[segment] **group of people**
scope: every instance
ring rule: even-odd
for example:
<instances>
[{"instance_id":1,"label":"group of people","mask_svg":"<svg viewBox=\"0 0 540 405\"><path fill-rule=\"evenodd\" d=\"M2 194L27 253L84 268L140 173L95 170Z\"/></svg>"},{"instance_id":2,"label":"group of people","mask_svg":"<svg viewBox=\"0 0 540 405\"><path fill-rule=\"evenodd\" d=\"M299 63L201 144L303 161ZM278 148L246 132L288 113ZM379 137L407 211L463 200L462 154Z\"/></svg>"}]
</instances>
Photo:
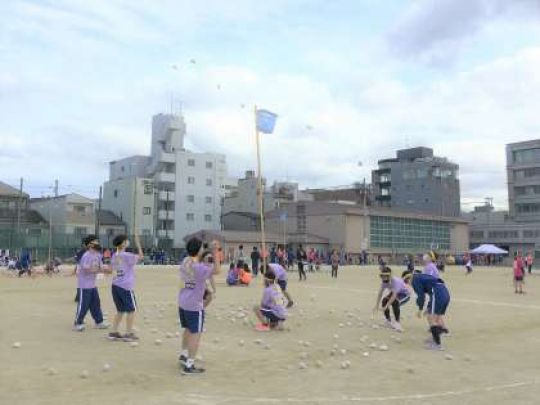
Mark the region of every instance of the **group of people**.
<instances>
[{"instance_id":1,"label":"group of people","mask_svg":"<svg viewBox=\"0 0 540 405\"><path fill-rule=\"evenodd\" d=\"M384 264L380 266L381 285L377 297L374 313L382 309L385 319L385 325L399 332L404 331L400 321L400 307L410 301L411 289L417 295L416 304L418 308L418 318L425 316L427 320L431 337L426 340L426 348L432 350L442 350L442 335L450 333L443 320L450 302L450 293L436 265L437 258L435 253L431 251L423 256L424 267L422 271L412 270L409 266L400 277L392 275L392 269ZM394 316L394 322L391 318L390 307ZM426 307L426 297L430 298ZM384 295L385 291L389 292Z\"/></svg>"}]
</instances>

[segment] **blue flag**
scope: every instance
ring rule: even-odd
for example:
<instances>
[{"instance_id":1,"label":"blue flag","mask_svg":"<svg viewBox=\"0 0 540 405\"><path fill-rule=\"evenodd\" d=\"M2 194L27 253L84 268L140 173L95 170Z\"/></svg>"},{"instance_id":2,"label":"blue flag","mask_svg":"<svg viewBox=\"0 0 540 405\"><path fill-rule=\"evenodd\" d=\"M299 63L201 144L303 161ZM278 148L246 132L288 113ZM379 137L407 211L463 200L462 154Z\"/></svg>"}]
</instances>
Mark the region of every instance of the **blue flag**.
<instances>
[{"instance_id":1,"label":"blue flag","mask_svg":"<svg viewBox=\"0 0 540 405\"><path fill-rule=\"evenodd\" d=\"M273 133L277 117L277 114L271 112L266 110L261 110L257 110L256 120L257 130L263 133L269 134Z\"/></svg>"}]
</instances>

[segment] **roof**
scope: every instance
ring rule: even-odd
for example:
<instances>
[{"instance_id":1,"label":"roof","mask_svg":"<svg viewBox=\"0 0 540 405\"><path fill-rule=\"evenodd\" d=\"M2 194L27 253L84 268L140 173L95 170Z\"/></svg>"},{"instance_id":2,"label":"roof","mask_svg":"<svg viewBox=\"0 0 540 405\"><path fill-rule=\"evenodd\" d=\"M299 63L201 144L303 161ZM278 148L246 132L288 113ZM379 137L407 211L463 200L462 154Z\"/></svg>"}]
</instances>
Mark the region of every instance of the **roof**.
<instances>
[{"instance_id":1,"label":"roof","mask_svg":"<svg viewBox=\"0 0 540 405\"><path fill-rule=\"evenodd\" d=\"M27 224L32 224L37 225L41 224L45 225L47 222L37 211L33 210L27 210L25 209L20 211L20 222L22 225ZM17 214L15 210L4 209L0 209L0 223L16 223L17 219Z\"/></svg>"},{"instance_id":2,"label":"roof","mask_svg":"<svg viewBox=\"0 0 540 405\"><path fill-rule=\"evenodd\" d=\"M1 181L0 182L0 196L13 196L15 197L20 195L19 190ZM28 194L24 193L23 194L24 197L28 197Z\"/></svg>"},{"instance_id":3,"label":"roof","mask_svg":"<svg viewBox=\"0 0 540 405\"><path fill-rule=\"evenodd\" d=\"M96 211L97 217L98 215L98 220L100 225L108 225L125 226L125 223L117 216L111 211L107 210L99 210L101 211Z\"/></svg>"},{"instance_id":4,"label":"roof","mask_svg":"<svg viewBox=\"0 0 540 405\"><path fill-rule=\"evenodd\" d=\"M215 239L226 242L261 243L261 236L260 232L240 231L231 231L209 230L202 230L183 237L185 242L186 241L193 237L198 237L206 241ZM265 238L266 242L271 243L277 243L282 242L283 238L279 235L271 233L266 233Z\"/></svg>"},{"instance_id":5,"label":"roof","mask_svg":"<svg viewBox=\"0 0 540 405\"><path fill-rule=\"evenodd\" d=\"M226 213L221 216L223 217L231 215L234 215L246 217L252 219L256 219L260 218L260 215L255 213L247 212L234 211L230 211Z\"/></svg>"},{"instance_id":6,"label":"roof","mask_svg":"<svg viewBox=\"0 0 540 405\"><path fill-rule=\"evenodd\" d=\"M460 217L444 217L428 214L424 214L405 211L395 209L375 208L368 207L365 211L361 205L353 205L333 202L317 201L305 201L292 203L283 208L266 213L265 216L268 219L279 219L285 210L288 217L298 217L297 208L300 205L306 206L301 215L310 216L349 215L354 216L362 215L373 216L381 216L399 218L407 218L425 220L432 220L446 222L466 224L470 222L466 218Z\"/></svg>"},{"instance_id":7,"label":"roof","mask_svg":"<svg viewBox=\"0 0 540 405\"><path fill-rule=\"evenodd\" d=\"M65 194L57 196L52 197L48 197L32 198L30 202L32 203L50 200L57 200L64 199L71 203L79 203L94 204L94 200L90 198L84 196L77 193L68 193L70 194Z\"/></svg>"}]
</instances>

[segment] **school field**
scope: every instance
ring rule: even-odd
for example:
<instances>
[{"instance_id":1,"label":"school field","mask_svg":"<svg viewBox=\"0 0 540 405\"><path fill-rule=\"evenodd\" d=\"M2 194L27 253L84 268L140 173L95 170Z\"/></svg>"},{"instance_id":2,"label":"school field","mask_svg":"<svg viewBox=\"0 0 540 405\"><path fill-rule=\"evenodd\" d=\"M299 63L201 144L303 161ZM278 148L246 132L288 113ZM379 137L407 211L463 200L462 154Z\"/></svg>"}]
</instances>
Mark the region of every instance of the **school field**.
<instances>
[{"instance_id":1,"label":"school field","mask_svg":"<svg viewBox=\"0 0 540 405\"><path fill-rule=\"evenodd\" d=\"M138 346L105 340L105 331L88 328L83 334L70 331L74 313L75 278L66 276L17 279L3 274L0 278L0 404L7 404L280 404L284 403L327 404L382 403L393 404L534 404L540 396L539 354L540 340L540 275L526 278L527 296L513 294L510 269L476 269L473 275L465 276L462 268L450 267L444 275L453 295L447 323L453 335L445 340L446 352L431 352L423 349L423 340L428 337L425 320L416 319L413 301L404 308L403 334L372 326L382 321L370 319L378 285L376 268L348 267L341 271L338 280L332 280L327 273L308 274L308 283L298 283L295 274L290 273L290 291L298 305L290 312L289 331L264 333L254 331L249 322L242 319L242 308L249 310L261 297L260 279L248 288L227 288L219 280L217 297L209 310L200 354L207 373L203 376L181 376L177 360L179 345L176 302L178 275L175 267L142 267L138 269L137 290L139 309L137 324L141 340ZM103 309L112 317L113 305L109 290L110 278L99 281ZM341 369L341 362L350 361L350 369ZM335 356L330 355L335 344L338 348ZM380 345L388 345L388 351L380 351ZM103 371L105 363L110 365L110 371ZM20 342L21 348L13 348L14 342ZM302 361L307 369L299 369ZM89 316L86 325L93 324Z\"/></svg>"}]
</instances>

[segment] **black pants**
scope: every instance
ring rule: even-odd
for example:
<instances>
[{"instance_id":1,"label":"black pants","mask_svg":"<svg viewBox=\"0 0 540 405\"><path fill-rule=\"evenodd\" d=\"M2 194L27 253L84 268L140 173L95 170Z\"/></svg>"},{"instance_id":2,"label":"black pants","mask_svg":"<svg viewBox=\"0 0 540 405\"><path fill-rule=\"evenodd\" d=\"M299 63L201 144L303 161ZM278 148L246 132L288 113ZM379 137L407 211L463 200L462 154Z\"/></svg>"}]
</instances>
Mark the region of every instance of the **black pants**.
<instances>
[{"instance_id":1,"label":"black pants","mask_svg":"<svg viewBox=\"0 0 540 405\"><path fill-rule=\"evenodd\" d=\"M396 322L400 322L400 303L398 299L394 300L392 304L391 304L394 315ZM383 298L382 303L383 307L386 306L392 295L393 294L390 294ZM385 317L388 321L391 321L390 312L391 311L387 308L384 313Z\"/></svg>"},{"instance_id":2,"label":"black pants","mask_svg":"<svg viewBox=\"0 0 540 405\"><path fill-rule=\"evenodd\" d=\"M532 272L532 265L528 265L528 273L531 274Z\"/></svg>"},{"instance_id":3,"label":"black pants","mask_svg":"<svg viewBox=\"0 0 540 405\"><path fill-rule=\"evenodd\" d=\"M19 270L18 275L20 278L24 273L28 273L29 276L31 276L31 270L28 266L27 268L23 268Z\"/></svg>"},{"instance_id":4,"label":"black pants","mask_svg":"<svg viewBox=\"0 0 540 405\"><path fill-rule=\"evenodd\" d=\"M90 310L91 315L97 325L103 322L103 315L101 309L99 293L97 288L89 288L87 289L79 289L79 304L78 302L75 324L79 325L84 323L84 319L88 311Z\"/></svg>"},{"instance_id":5,"label":"black pants","mask_svg":"<svg viewBox=\"0 0 540 405\"><path fill-rule=\"evenodd\" d=\"M338 266L336 265L332 265L331 276L337 278Z\"/></svg>"},{"instance_id":6,"label":"black pants","mask_svg":"<svg viewBox=\"0 0 540 405\"><path fill-rule=\"evenodd\" d=\"M258 271L259 263L257 261L253 261L252 264L252 271L254 276L257 276L258 275Z\"/></svg>"},{"instance_id":7,"label":"black pants","mask_svg":"<svg viewBox=\"0 0 540 405\"><path fill-rule=\"evenodd\" d=\"M302 277L305 280L307 280L306 271L305 273L304 267L304 263L302 262L298 262L298 269L299 277L299 281L302 281Z\"/></svg>"}]
</instances>

